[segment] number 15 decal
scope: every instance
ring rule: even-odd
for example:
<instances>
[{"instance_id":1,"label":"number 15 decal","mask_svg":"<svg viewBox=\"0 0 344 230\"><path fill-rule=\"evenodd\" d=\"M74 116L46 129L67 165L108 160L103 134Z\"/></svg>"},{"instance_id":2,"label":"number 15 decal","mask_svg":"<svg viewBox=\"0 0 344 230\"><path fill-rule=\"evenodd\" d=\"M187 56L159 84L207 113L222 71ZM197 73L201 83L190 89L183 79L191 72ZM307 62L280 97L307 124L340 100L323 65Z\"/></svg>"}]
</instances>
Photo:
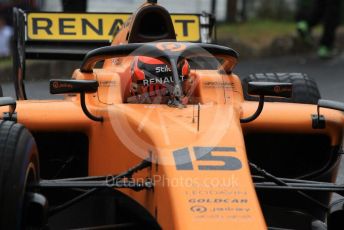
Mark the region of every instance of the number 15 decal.
<instances>
[{"instance_id":1,"label":"number 15 decal","mask_svg":"<svg viewBox=\"0 0 344 230\"><path fill-rule=\"evenodd\" d=\"M214 152L221 152L225 153L232 152L236 152L236 149L232 147L193 147L193 148L197 162L198 161L206 163L198 165L198 170L238 170L242 168L242 163L238 158L231 156L225 155L219 156L215 156L211 154ZM191 159L190 152L187 147L186 148L174 151L173 154L175 161L177 170L194 170L193 164ZM207 166L206 162L210 163L218 163L217 165L213 164Z\"/></svg>"}]
</instances>

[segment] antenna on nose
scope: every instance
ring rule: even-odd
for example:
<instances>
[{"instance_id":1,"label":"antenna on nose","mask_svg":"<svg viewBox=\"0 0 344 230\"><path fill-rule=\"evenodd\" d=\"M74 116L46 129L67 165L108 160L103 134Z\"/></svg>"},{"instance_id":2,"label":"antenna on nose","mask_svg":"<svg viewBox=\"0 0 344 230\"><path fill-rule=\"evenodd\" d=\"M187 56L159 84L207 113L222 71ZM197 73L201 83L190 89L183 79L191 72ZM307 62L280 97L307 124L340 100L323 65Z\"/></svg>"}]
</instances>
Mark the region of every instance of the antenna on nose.
<instances>
[{"instance_id":1,"label":"antenna on nose","mask_svg":"<svg viewBox=\"0 0 344 230\"><path fill-rule=\"evenodd\" d=\"M150 3L157 4L158 0L147 0L147 3Z\"/></svg>"}]
</instances>

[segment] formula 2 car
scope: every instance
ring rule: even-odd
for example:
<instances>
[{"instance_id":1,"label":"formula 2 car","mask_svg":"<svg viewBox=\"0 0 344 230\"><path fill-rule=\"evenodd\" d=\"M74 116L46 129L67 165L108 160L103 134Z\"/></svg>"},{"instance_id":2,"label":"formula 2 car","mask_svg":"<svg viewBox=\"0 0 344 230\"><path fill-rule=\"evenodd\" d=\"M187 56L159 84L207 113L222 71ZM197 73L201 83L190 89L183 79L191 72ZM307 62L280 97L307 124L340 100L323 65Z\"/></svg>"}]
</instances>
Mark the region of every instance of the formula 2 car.
<instances>
[{"instance_id":1,"label":"formula 2 car","mask_svg":"<svg viewBox=\"0 0 344 230\"><path fill-rule=\"evenodd\" d=\"M343 135L343 103L321 100L315 82L301 74L256 74L242 80L232 72L238 61L238 53L231 48L200 42L211 31L210 18L200 20L203 15L171 15L154 0L148 0L131 16L116 15L127 19L115 30L116 20L109 14L62 14L15 11L16 33L16 45L14 63L14 81L18 100L6 97L0 98L2 120L0 124L0 229L195 229L342 229L344 211L342 198L330 204L331 193L343 194L344 186L335 184L340 158ZM49 59L83 59L80 69L75 70L71 79L51 79L50 93L66 95L63 100L27 100L24 84L26 58ZM111 45L89 50L105 41L98 37L104 32L113 38ZM198 25L188 31L189 22ZM187 42L190 34L195 36Z\"/></svg>"}]
</instances>

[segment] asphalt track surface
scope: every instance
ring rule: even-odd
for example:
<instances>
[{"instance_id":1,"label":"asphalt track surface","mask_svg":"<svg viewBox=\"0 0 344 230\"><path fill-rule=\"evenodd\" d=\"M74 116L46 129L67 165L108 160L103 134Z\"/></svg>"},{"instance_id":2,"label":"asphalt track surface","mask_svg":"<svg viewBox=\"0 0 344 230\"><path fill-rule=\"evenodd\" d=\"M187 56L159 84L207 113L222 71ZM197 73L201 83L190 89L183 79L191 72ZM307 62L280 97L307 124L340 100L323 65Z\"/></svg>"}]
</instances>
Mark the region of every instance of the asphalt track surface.
<instances>
[{"instance_id":1,"label":"asphalt track surface","mask_svg":"<svg viewBox=\"0 0 344 230\"><path fill-rule=\"evenodd\" d=\"M292 56L268 58L240 61L234 72L243 77L253 73L275 73L298 72L305 73L317 81L322 97L322 98L327 99L336 100L344 102L344 53L343 53L330 60L320 60L316 57L311 55L305 56ZM49 95L49 85L47 80L45 81L27 82L26 87L29 98L39 99L52 98L56 98L56 96ZM12 84L7 83L2 85L5 96L15 96ZM344 183L344 160L342 160L341 169L338 178L338 183ZM74 70L70 70L71 74Z\"/></svg>"}]
</instances>

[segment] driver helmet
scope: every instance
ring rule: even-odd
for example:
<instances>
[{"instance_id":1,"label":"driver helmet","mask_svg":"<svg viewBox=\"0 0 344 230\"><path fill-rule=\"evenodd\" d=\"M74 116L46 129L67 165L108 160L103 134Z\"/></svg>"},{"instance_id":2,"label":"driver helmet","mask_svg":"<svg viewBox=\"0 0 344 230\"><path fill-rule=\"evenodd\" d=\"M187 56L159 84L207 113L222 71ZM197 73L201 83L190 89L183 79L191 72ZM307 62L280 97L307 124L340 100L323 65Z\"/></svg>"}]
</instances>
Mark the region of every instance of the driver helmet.
<instances>
[{"instance_id":1,"label":"driver helmet","mask_svg":"<svg viewBox=\"0 0 344 230\"><path fill-rule=\"evenodd\" d=\"M131 66L131 84L130 91L132 96L135 96L139 103L143 103L145 102L150 103L154 102L155 99L161 102L161 98L168 97L173 93L174 79L172 74L172 70L170 65L159 59L150 57L142 56L135 56ZM184 95L187 95L188 88L191 88L186 86L189 78L190 70L190 66L187 60L185 59L178 63L177 69L180 81L183 87Z\"/></svg>"}]
</instances>

